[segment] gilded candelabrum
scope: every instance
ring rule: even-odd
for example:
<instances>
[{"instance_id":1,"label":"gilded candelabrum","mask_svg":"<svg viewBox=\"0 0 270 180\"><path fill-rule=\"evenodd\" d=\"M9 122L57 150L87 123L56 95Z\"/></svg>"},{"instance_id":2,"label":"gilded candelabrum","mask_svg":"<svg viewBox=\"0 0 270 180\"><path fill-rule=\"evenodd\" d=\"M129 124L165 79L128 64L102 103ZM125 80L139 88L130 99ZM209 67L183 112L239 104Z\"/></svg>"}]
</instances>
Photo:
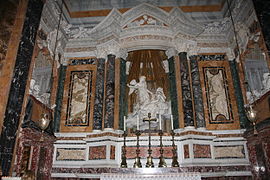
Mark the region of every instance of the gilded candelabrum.
<instances>
[{"instance_id":1,"label":"gilded candelabrum","mask_svg":"<svg viewBox=\"0 0 270 180\"><path fill-rule=\"evenodd\" d=\"M151 143L151 125L150 127L151 121L157 121L157 119L155 118L151 118L151 113L148 113L148 118L144 118L143 121L143 122L147 122L148 120L149 126L149 141L148 150L148 154L146 166L148 168L152 168L154 167L153 158L151 155L152 154Z\"/></svg>"},{"instance_id":2,"label":"gilded candelabrum","mask_svg":"<svg viewBox=\"0 0 270 180\"><path fill-rule=\"evenodd\" d=\"M173 129L171 133L172 137L172 151L173 155L172 160L172 167L179 167L179 164L177 159L178 159L177 155L177 151L174 138L175 137L175 133Z\"/></svg>"},{"instance_id":3,"label":"gilded candelabrum","mask_svg":"<svg viewBox=\"0 0 270 180\"><path fill-rule=\"evenodd\" d=\"M127 168L126 153L126 139L127 133L125 130L123 134L124 140L124 145L122 147L122 154L121 158L122 158L121 164L121 168Z\"/></svg>"},{"instance_id":4,"label":"gilded candelabrum","mask_svg":"<svg viewBox=\"0 0 270 180\"><path fill-rule=\"evenodd\" d=\"M140 155L139 157L140 154L139 137L141 134L139 130L136 130L137 141L136 152L136 156L135 161L133 167L136 168L141 168L142 166L140 159Z\"/></svg>"},{"instance_id":5,"label":"gilded candelabrum","mask_svg":"<svg viewBox=\"0 0 270 180\"><path fill-rule=\"evenodd\" d=\"M160 151L159 149L160 152L159 163L158 167L167 167L165 160L163 156L163 152L164 152L162 140L163 132L162 130L159 130L160 142Z\"/></svg>"}]
</instances>

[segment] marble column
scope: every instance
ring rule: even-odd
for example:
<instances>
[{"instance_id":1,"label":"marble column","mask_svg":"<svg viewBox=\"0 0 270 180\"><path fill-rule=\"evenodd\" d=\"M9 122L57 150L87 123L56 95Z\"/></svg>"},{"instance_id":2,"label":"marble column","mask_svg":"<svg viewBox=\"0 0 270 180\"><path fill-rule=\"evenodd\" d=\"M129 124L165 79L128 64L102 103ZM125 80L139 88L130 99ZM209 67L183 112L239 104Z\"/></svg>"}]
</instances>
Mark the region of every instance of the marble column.
<instances>
[{"instance_id":1,"label":"marble column","mask_svg":"<svg viewBox=\"0 0 270 180\"><path fill-rule=\"evenodd\" d=\"M60 127L61 115L62 103L64 90L64 86L66 73L67 66L61 65L58 71L58 77L59 75L58 82L57 93L56 100L55 104L56 104L54 116L54 122L53 120L54 126L54 132L59 132Z\"/></svg>"},{"instance_id":2,"label":"marble column","mask_svg":"<svg viewBox=\"0 0 270 180\"><path fill-rule=\"evenodd\" d=\"M241 89L240 80L237 67L237 64L235 60L231 61L229 61L231 71L233 82L235 93L237 106L238 112L239 117L240 125L241 128L245 128L249 125L249 121L248 121L246 116L245 113L244 102L242 93Z\"/></svg>"},{"instance_id":3,"label":"marble column","mask_svg":"<svg viewBox=\"0 0 270 180\"><path fill-rule=\"evenodd\" d=\"M190 82L190 72L187 58L187 54L186 52L183 52L179 53L180 64L181 80L181 82L183 107L184 119L184 123L185 127L190 126L194 126L193 108L191 91Z\"/></svg>"},{"instance_id":4,"label":"marble column","mask_svg":"<svg viewBox=\"0 0 270 180\"><path fill-rule=\"evenodd\" d=\"M123 119L127 114L128 109L126 93L127 85L126 65L126 60L122 59L120 59L120 93L119 110L119 129L122 129L122 131L124 126L123 123Z\"/></svg>"},{"instance_id":5,"label":"marble column","mask_svg":"<svg viewBox=\"0 0 270 180\"><path fill-rule=\"evenodd\" d=\"M94 110L94 117L93 126L93 130L101 130L102 128L103 110L104 91L104 87L105 69L105 59L101 58L100 57L97 61L97 66L96 85L95 99Z\"/></svg>"},{"instance_id":6,"label":"marble column","mask_svg":"<svg viewBox=\"0 0 270 180\"><path fill-rule=\"evenodd\" d=\"M31 62L34 47L35 43L36 35L40 21L42 11L43 7L43 1L39 0L29 0L25 19L17 55L13 74L13 78L11 83L10 90L8 97L8 101L5 113L3 128L1 135L0 143L1 149L1 163L2 167L3 175L8 175L11 165L13 157L13 151L16 143L17 131L19 124L24 98L26 85L27 83L29 69Z\"/></svg>"},{"instance_id":7,"label":"marble column","mask_svg":"<svg viewBox=\"0 0 270 180\"><path fill-rule=\"evenodd\" d=\"M198 56L194 55L195 56L190 56L191 77L192 81L193 96L194 102L195 115L196 127L199 128L205 128L206 124L205 123L204 115L204 111L202 95L202 90L200 80L200 78L198 66Z\"/></svg>"},{"instance_id":8,"label":"marble column","mask_svg":"<svg viewBox=\"0 0 270 180\"><path fill-rule=\"evenodd\" d=\"M254 8L256 12L258 18L265 42L267 46L268 50L270 50L270 21L269 23L270 15L270 1L268 0L253 0L254 6Z\"/></svg>"},{"instance_id":9,"label":"marble column","mask_svg":"<svg viewBox=\"0 0 270 180\"><path fill-rule=\"evenodd\" d=\"M106 86L105 91L105 109L104 124L104 128L113 128L114 126L114 108L115 90L115 55L110 55L112 54L108 55L107 65L106 72L106 83L105 81Z\"/></svg>"},{"instance_id":10,"label":"marble column","mask_svg":"<svg viewBox=\"0 0 270 180\"><path fill-rule=\"evenodd\" d=\"M169 72L170 90L171 107L172 115L173 115L174 129L175 129L179 128L179 120L178 111L177 92L176 81L175 66L175 62L174 57L172 57L168 59L169 67Z\"/></svg>"}]
</instances>

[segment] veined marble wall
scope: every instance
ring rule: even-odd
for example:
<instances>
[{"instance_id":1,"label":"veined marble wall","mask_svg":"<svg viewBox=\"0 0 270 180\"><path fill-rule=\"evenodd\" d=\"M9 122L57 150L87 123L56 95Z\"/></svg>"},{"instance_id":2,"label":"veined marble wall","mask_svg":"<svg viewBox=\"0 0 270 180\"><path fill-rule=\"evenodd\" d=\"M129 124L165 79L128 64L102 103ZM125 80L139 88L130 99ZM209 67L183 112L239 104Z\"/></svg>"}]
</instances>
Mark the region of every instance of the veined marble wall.
<instances>
[{"instance_id":1,"label":"veined marble wall","mask_svg":"<svg viewBox=\"0 0 270 180\"><path fill-rule=\"evenodd\" d=\"M16 140L17 132L16 134L18 128L23 105L26 85L28 78L29 68L31 63L34 46L37 32L40 21L43 4L42 0L29 0L28 4L22 33L20 41L20 44L17 55L9 94L8 95L8 101L6 109L3 127L4 127L1 133L1 137L0 141L1 145L1 151L0 155L3 175L8 175L10 169L13 156L13 152Z\"/></svg>"},{"instance_id":2,"label":"veined marble wall","mask_svg":"<svg viewBox=\"0 0 270 180\"><path fill-rule=\"evenodd\" d=\"M83 132L91 130L93 125L94 103L95 96L96 74L96 60L89 59L87 64L79 65L72 65L67 67L65 82L61 115L61 131L79 131ZM73 64L79 64L74 62L73 62Z\"/></svg>"}]
</instances>

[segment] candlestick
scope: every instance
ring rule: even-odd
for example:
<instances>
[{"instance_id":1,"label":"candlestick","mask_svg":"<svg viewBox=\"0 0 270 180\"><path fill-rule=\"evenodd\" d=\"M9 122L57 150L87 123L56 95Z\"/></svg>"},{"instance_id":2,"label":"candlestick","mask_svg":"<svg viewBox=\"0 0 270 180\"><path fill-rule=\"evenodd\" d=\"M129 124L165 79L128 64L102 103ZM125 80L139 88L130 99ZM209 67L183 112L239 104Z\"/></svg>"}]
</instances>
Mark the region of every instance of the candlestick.
<instances>
[{"instance_id":1,"label":"candlestick","mask_svg":"<svg viewBox=\"0 0 270 180\"><path fill-rule=\"evenodd\" d=\"M171 115L171 129L174 130L173 117L173 115Z\"/></svg>"},{"instance_id":2,"label":"candlestick","mask_svg":"<svg viewBox=\"0 0 270 180\"><path fill-rule=\"evenodd\" d=\"M167 167L163 154L164 152L162 140L163 132L162 130L159 131L160 141L160 148L159 152L160 150L160 155L159 159L160 159L158 167Z\"/></svg>"},{"instance_id":3,"label":"candlestick","mask_svg":"<svg viewBox=\"0 0 270 180\"><path fill-rule=\"evenodd\" d=\"M151 113L148 113L148 118L144 118L143 121L144 122L148 121L149 126L148 135L149 133L148 148L148 155L147 159L146 168L154 168L153 157L151 156L152 152L151 145L151 127L150 125L151 121L157 121L157 119L155 118L151 118Z\"/></svg>"},{"instance_id":4,"label":"candlestick","mask_svg":"<svg viewBox=\"0 0 270 180\"><path fill-rule=\"evenodd\" d=\"M126 116L124 116L124 131L126 131Z\"/></svg>"},{"instance_id":5,"label":"candlestick","mask_svg":"<svg viewBox=\"0 0 270 180\"><path fill-rule=\"evenodd\" d=\"M137 130L136 133L137 139L137 143L136 156L135 161L133 167L136 168L141 168L142 166L140 159L140 155L139 157L140 153L140 151L139 146L140 148L139 141L139 136L141 135L140 131Z\"/></svg>"},{"instance_id":6,"label":"candlestick","mask_svg":"<svg viewBox=\"0 0 270 180\"><path fill-rule=\"evenodd\" d=\"M139 115L137 115L137 129L139 132Z\"/></svg>"},{"instance_id":7,"label":"candlestick","mask_svg":"<svg viewBox=\"0 0 270 180\"><path fill-rule=\"evenodd\" d=\"M160 125L159 129L162 130L162 125L161 118L160 114L158 115L159 119L159 125Z\"/></svg>"},{"instance_id":8,"label":"candlestick","mask_svg":"<svg viewBox=\"0 0 270 180\"><path fill-rule=\"evenodd\" d=\"M126 141L127 133L125 130L123 134L124 142L122 143L124 143L122 147L121 163L120 167L123 168L127 168L126 153Z\"/></svg>"},{"instance_id":9,"label":"candlestick","mask_svg":"<svg viewBox=\"0 0 270 180\"><path fill-rule=\"evenodd\" d=\"M172 139L172 148L173 146L172 151L173 155L172 160L172 165L170 166L175 167L179 167L178 159L177 152L177 148L175 144L175 139L174 141L175 134L174 130L171 131Z\"/></svg>"}]
</instances>

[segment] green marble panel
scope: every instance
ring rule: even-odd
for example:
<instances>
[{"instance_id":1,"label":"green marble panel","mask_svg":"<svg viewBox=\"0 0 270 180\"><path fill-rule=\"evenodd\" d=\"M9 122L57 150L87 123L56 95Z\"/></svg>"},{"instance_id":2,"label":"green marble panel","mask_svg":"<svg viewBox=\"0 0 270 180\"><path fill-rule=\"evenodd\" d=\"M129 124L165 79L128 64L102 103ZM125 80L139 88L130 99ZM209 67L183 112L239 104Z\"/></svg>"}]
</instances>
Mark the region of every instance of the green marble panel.
<instances>
[{"instance_id":1,"label":"green marble panel","mask_svg":"<svg viewBox=\"0 0 270 180\"><path fill-rule=\"evenodd\" d=\"M123 131L123 117L126 116L127 116L128 107L126 93L127 82L126 67L126 61L122 59L120 61L120 91L119 112L119 129L122 129Z\"/></svg>"},{"instance_id":2,"label":"green marble panel","mask_svg":"<svg viewBox=\"0 0 270 180\"><path fill-rule=\"evenodd\" d=\"M57 91L56 102L55 101L56 106L54 116L54 122L53 120L54 128L54 132L59 132L60 126L61 113L62 105L63 95L64 91L64 87L66 72L67 66L65 66L61 65L59 69L59 74L58 87Z\"/></svg>"},{"instance_id":3,"label":"green marble panel","mask_svg":"<svg viewBox=\"0 0 270 180\"><path fill-rule=\"evenodd\" d=\"M240 125L241 128L246 128L249 124L249 120L248 122L247 118L245 114L245 111L243 97L240 84L240 80L238 72L239 72L237 68L237 64L235 60L233 61L229 61L231 71L235 93L237 104L239 117Z\"/></svg>"},{"instance_id":4,"label":"green marble panel","mask_svg":"<svg viewBox=\"0 0 270 180\"><path fill-rule=\"evenodd\" d=\"M175 68L174 57L172 57L168 59L169 65L169 84L170 88L169 88L171 103L171 108L174 121L174 127L175 129L179 128L178 105L177 98L177 94L176 81Z\"/></svg>"}]
</instances>

